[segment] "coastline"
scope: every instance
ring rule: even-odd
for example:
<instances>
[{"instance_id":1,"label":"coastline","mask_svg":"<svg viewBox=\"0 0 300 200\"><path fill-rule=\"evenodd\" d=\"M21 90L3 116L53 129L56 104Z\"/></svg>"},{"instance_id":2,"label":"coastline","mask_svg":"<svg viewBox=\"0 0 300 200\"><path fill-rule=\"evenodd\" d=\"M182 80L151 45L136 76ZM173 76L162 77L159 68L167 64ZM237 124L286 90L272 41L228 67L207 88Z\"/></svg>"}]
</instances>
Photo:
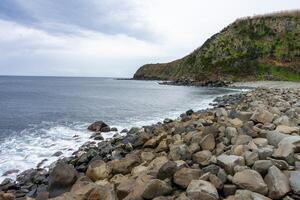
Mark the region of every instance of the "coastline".
<instances>
[{"instance_id":1,"label":"coastline","mask_svg":"<svg viewBox=\"0 0 300 200\"><path fill-rule=\"evenodd\" d=\"M194 148L198 149L193 151L192 155L183 155L189 157L185 158L177 150L173 152L171 146L175 146L177 134L186 134L180 137L186 137L187 133L191 133L197 131L205 132L205 128L214 127L221 122L231 126L237 130L244 125L244 118L249 119L249 113L240 114L231 112L236 109L241 110L242 107L250 104L249 99L253 100L253 102L260 101L252 96L259 97L269 91L268 97L275 95L280 91L273 89L265 89L259 88L250 91L232 95L227 95L216 98L217 103L213 104L214 108L207 109L194 112L190 110L183 114L178 119L165 119L163 123L159 122L156 124L139 128L131 128L125 136L116 135L110 140L106 141L102 141L97 144L94 142L89 142L83 145L78 151L74 152L73 156L59 161L50 168L50 173L43 169L33 169L27 170L19 175L16 182L6 180L0 185L0 190L10 194L13 192L15 196L21 198L25 195L32 197L38 197L42 195L49 195L53 197L53 193L58 192L53 188L53 182L51 182L51 174L56 173L56 168L71 170L78 181L69 184L65 191L71 190L71 192L65 193L65 197L74 195L71 188L75 187L79 187L81 179L86 179L81 177L85 172L93 181L87 181L91 187L96 188L100 185L107 190L106 194L113 197L118 196L118 187L124 182L128 184L128 179L133 182L143 178L150 180L156 180L158 172L162 165L153 169L149 169L154 160L162 164L173 162L177 163L178 170L181 168L195 170L203 170L203 168L213 165L217 165L225 170L225 175L230 176L225 166L221 165L217 162L211 161L207 164L196 161L198 158L193 159L199 150L197 146L189 145L185 138L183 142L178 141L180 145L185 145L190 150ZM97 163L94 167L109 168L108 165L114 165L113 169L106 171L110 175L103 177L99 177L96 172L87 173L89 167L93 162ZM176 191L182 191L179 196L189 195L187 190L185 193L180 184L174 181L168 182L173 188L169 196ZM254 123L252 128L256 127L255 132L264 132L261 130L269 130L271 127L261 127L262 122L259 121ZM211 149L205 150L211 152L209 156L217 158L217 138L215 135L215 146ZM126 179L116 183L112 179L119 174L126 175ZM151 161L143 158L142 153L151 152L154 156ZM263 86L260 84L255 85L247 83L243 85L235 84L234 87L254 87ZM203 178L204 181L211 182L215 177L210 174L207 178ZM258 136L250 135L252 139L257 138L261 138L267 140L265 135ZM218 195L223 195L224 187L220 189L217 187ZM284 89L295 94L299 94L297 90L293 89ZM234 189L232 181L226 179L223 186L229 182ZM27 186L33 183L37 186L34 188ZM276 87L276 84L269 84L268 87ZM126 164L129 171L123 171ZM133 200L132 193L129 190L127 195L131 195ZM245 164L238 167L250 167ZM150 176L147 172L155 171ZM70 164L71 168L67 167L65 163ZM200 145L203 152L205 148ZM98 176L94 181L93 176ZM93 183L97 178L96 185ZM137 152L139 158L135 157ZM254 115L253 110L250 114ZM157 152L157 148L162 148L158 151ZM287 84L281 84L287 87Z\"/></svg>"},{"instance_id":2,"label":"coastline","mask_svg":"<svg viewBox=\"0 0 300 200\"><path fill-rule=\"evenodd\" d=\"M230 86L237 87L248 87L255 88L259 87L274 88L281 88L279 89L288 88L296 88L294 89L300 88L300 82L282 81L251 81L249 82L238 82L230 84Z\"/></svg>"}]
</instances>

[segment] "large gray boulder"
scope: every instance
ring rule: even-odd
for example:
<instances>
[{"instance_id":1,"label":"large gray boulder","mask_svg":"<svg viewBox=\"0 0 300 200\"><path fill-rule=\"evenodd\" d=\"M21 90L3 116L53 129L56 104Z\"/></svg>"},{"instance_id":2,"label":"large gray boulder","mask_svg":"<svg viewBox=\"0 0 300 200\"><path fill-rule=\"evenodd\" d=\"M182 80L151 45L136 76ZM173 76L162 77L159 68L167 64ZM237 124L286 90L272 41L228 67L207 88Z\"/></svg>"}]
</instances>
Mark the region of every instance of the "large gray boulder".
<instances>
[{"instance_id":1,"label":"large gray boulder","mask_svg":"<svg viewBox=\"0 0 300 200\"><path fill-rule=\"evenodd\" d=\"M275 166L271 166L268 171L268 173L265 177L264 180L268 187L269 193L268 191L268 196L273 199L279 199L289 192L291 189L289 185L289 181L285 174L284 174Z\"/></svg>"},{"instance_id":2,"label":"large gray boulder","mask_svg":"<svg viewBox=\"0 0 300 200\"><path fill-rule=\"evenodd\" d=\"M294 193L300 195L300 171L291 171L289 175L289 183Z\"/></svg>"}]
</instances>

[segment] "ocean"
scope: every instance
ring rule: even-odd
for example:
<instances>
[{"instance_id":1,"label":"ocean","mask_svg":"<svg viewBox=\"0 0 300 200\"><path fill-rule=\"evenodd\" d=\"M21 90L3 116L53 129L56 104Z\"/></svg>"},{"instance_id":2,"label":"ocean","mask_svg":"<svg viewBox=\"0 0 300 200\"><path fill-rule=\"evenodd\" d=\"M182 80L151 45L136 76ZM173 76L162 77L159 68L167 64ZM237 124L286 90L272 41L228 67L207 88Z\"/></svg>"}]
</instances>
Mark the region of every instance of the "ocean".
<instances>
[{"instance_id":1,"label":"ocean","mask_svg":"<svg viewBox=\"0 0 300 200\"><path fill-rule=\"evenodd\" d=\"M42 77L32 77L0 76L0 180L7 176L1 176L9 170L22 171L31 168L35 168L42 160L45 167L59 158L52 155L59 150L64 153L59 157L69 156L84 143L90 140L91 133L87 130L87 126L96 120L101 120L113 127L117 127L119 131L125 128L147 125L161 121L165 118L175 118L188 109L198 110L207 108L214 98L221 95L238 92L240 90L225 88L216 88L194 87L160 85L155 81L118 80L111 78ZM105 133L105 139L110 137L115 133ZM8 176L14 178L16 172Z\"/></svg>"}]
</instances>

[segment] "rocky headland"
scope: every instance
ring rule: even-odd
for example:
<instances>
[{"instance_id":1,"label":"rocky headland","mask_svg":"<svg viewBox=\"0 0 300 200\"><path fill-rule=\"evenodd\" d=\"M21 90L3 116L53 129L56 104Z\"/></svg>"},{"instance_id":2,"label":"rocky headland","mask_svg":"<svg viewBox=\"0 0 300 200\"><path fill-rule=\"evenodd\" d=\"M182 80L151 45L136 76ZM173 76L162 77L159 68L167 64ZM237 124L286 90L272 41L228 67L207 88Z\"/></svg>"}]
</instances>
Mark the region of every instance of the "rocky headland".
<instances>
[{"instance_id":1,"label":"rocky headland","mask_svg":"<svg viewBox=\"0 0 300 200\"><path fill-rule=\"evenodd\" d=\"M210 38L201 46L188 55L180 59L165 63L146 64L140 67L134 75L134 79L141 80L167 80L174 81L175 84L179 82L184 83L202 84L207 81L214 82L226 82L270 80L300 81L300 42L299 38L300 32L300 10L294 10L238 19Z\"/></svg>"},{"instance_id":2,"label":"rocky headland","mask_svg":"<svg viewBox=\"0 0 300 200\"><path fill-rule=\"evenodd\" d=\"M7 200L15 199L62 200L115 200L119 199L134 200L152 199L159 200L197 200L202 199L215 200L220 199L235 200L300 199L300 89L276 89L258 88L251 91L217 98L213 108L195 112L190 110L183 114L177 119L168 119L153 125L130 129L124 137L118 134L106 141L101 141L101 131L108 131L108 125L103 122L94 123L89 128L100 141L89 142L84 145L70 157L60 160L49 167L49 170L41 169L30 169L18 175L16 181L5 179L0 186L0 199Z\"/></svg>"}]
</instances>

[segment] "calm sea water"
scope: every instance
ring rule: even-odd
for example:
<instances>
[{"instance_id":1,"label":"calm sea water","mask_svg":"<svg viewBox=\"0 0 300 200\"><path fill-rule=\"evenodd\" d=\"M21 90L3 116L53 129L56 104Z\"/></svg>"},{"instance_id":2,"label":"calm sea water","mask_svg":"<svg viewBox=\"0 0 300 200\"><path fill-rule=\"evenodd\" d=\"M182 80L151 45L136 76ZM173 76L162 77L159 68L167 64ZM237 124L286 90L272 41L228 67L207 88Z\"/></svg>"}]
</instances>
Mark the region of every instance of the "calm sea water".
<instances>
[{"instance_id":1,"label":"calm sea water","mask_svg":"<svg viewBox=\"0 0 300 200\"><path fill-rule=\"evenodd\" d=\"M63 156L68 156L81 145L89 140L90 134L86 129L89 124L97 120L103 120L111 126L115 126L119 129L151 124L162 120L167 117L175 118L181 113L189 109L197 110L206 108L216 96L239 91L221 88L202 88L159 85L154 81L115 80L111 78L77 78L55 77L16 77L0 76L0 176L8 170L15 169L22 171L36 166L40 161L47 159L45 165L49 164L57 159L53 154L58 151L64 151ZM107 133L106 137L112 136Z\"/></svg>"}]
</instances>

